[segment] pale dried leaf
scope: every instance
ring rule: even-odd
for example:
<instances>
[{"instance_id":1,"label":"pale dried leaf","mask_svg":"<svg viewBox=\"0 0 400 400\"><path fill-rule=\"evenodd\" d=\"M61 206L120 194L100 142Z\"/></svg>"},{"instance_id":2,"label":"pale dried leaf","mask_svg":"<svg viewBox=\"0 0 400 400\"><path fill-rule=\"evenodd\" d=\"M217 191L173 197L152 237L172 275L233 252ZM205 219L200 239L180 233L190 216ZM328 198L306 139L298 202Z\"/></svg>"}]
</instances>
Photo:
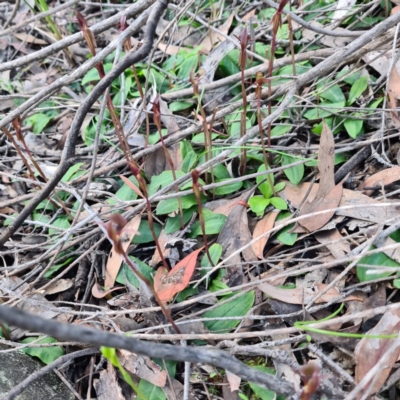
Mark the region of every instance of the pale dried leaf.
<instances>
[{"instance_id":1,"label":"pale dried leaf","mask_svg":"<svg viewBox=\"0 0 400 400\"><path fill-rule=\"evenodd\" d=\"M342 236L339 231L335 227L335 229L319 232L314 233L316 240L320 243L325 245L336 259L340 259L345 257L351 250L349 242L344 238Z\"/></svg>"},{"instance_id":2,"label":"pale dried leaf","mask_svg":"<svg viewBox=\"0 0 400 400\"><path fill-rule=\"evenodd\" d=\"M365 376L375 365L392 344L392 340L388 339L378 339L362 338L355 349L355 359L356 361L355 376L356 383L359 383ZM394 309L386 312L376 326L367 333L371 335L384 335L397 334L400 329L400 310ZM386 381L400 353L400 346L396 350L391 353L387 359L386 368L381 370L376 378L370 393L373 394L379 391Z\"/></svg>"},{"instance_id":3,"label":"pale dried leaf","mask_svg":"<svg viewBox=\"0 0 400 400\"><path fill-rule=\"evenodd\" d=\"M227 220L218 237L217 242L223 247L223 257L226 258L251 241L251 235L248 224L247 208L242 203L246 204L253 191L248 191L241 195L240 199L242 202L237 203L229 214ZM228 286L242 284L244 279L240 254L238 254L230 259L231 266L227 267L227 273L224 278L224 280ZM247 247L242 253L243 258L249 262L258 260L251 247Z\"/></svg>"},{"instance_id":4,"label":"pale dried leaf","mask_svg":"<svg viewBox=\"0 0 400 400\"><path fill-rule=\"evenodd\" d=\"M94 385L97 395L97 400L125 400L125 397L123 396L122 391L118 383L118 379L114 368L109 361L107 363L107 369L100 372L99 379L94 379Z\"/></svg>"},{"instance_id":5,"label":"pale dried leaf","mask_svg":"<svg viewBox=\"0 0 400 400\"><path fill-rule=\"evenodd\" d=\"M336 9L332 17L333 20L340 20L344 17L346 16L346 15L356 3L356 0L338 0L337 4L336 5Z\"/></svg>"},{"instance_id":6,"label":"pale dried leaf","mask_svg":"<svg viewBox=\"0 0 400 400\"><path fill-rule=\"evenodd\" d=\"M122 259L120 254L115 250L115 246L113 246L109 254L106 266L106 274L104 286L107 288L113 287L120 268L122 263ZM138 232L141 220L141 215L139 214L132 219L126 224L122 230L121 235L121 241L123 250L126 252L134 236Z\"/></svg>"},{"instance_id":7,"label":"pale dried leaf","mask_svg":"<svg viewBox=\"0 0 400 400\"><path fill-rule=\"evenodd\" d=\"M174 236L166 234L164 229L163 228L158 238L158 241L163 254L164 258L167 258L170 253L171 248L166 248L165 246L168 241ZM152 257L150 264L152 267L156 267L162 260L159 253L157 249L155 249L155 251Z\"/></svg>"},{"instance_id":8,"label":"pale dried leaf","mask_svg":"<svg viewBox=\"0 0 400 400\"><path fill-rule=\"evenodd\" d=\"M109 294L117 290L125 289L123 286L115 287L111 289L107 290L103 290L100 285L96 282L95 282L92 288L92 296L96 298L103 298L107 296Z\"/></svg>"},{"instance_id":9,"label":"pale dried leaf","mask_svg":"<svg viewBox=\"0 0 400 400\"><path fill-rule=\"evenodd\" d=\"M219 32L213 31L215 30L210 30L210 32L200 44L203 53L208 54L211 50L215 44L221 43L225 41L226 40L224 35L228 35L229 29L232 23L235 13L231 13L231 14L225 22L224 24L217 28Z\"/></svg>"},{"instance_id":10,"label":"pale dried leaf","mask_svg":"<svg viewBox=\"0 0 400 400\"><path fill-rule=\"evenodd\" d=\"M358 190L363 191L365 195L369 196L373 194L374 190L364 190L364 188L377 187L375 188L379 189L383 186L388 185L400 180L400 167L394 167L385 169L378 172L367 178L359 185Z\"/></svg>"},{"instance_id":11,"label":"pale dried leaf","mask_svg":"<svg viewBox=\"0 0 400 400\"><path fill-rule=\"evenodd\" d=\"M398 128L400 127L400 117L398 111L400 104L400 74L398 73L396 68L392 68L389 75L388 85L389 103L389 108L393 109L390 113L392 118L392 121L395 127Z\"/></svg>"},{"instance_id":12,"label":"pale dried leaf","mask_svg":"<svg viewBox=\"0 0 400 400\"><path fill-rule=\"evenodd\" d=\"M337 37L326 35L321 36L316 32L312 30L306 29L302 29L302 34L303 38L312 41L319 37L319 42L324 45L328 47L335 48L340 48L345 46L349 43L355 38L351 37L346 37L345 34L350 31L339 27L337 27L332 30L334 31L343 35L344 36ZM316 28L321 29L325 27L320 23L316 21L309 21L310 25ZM292 21L293 29L303 28L296 21Z\"/></svg>"},{"instance_id":13,"label":"pale dried leaf","mask_svg":"<svg viewBox=\"0 0 400 400\"><path fill-rule=\"evenodd\" d=\"M227 370L226 371L227 380L229 383L231 392L238 391L240 387L241 382L241 378Z\"/></svg>"},{"instance_id":14,"label":"pale dried leaf","mask_svg":"<svg viewBox=\"0 0 400 400\"><path fill-rule=\"evenodd\" d=\"M45 290L44 295L47 295L59 293L67 290L73 286L74 284L74 279L58 279L58 280L50 284Z\"/></svg>"},{"instance_id":15,"label":"pale dried leaf","mask_svg":"<svg viewBox=\"0 0 400 400\"><path fill-rule=\"evenodd\" d=\"M122 175L118 175L125 184L134 192L140 197L144 198L143 194L139 188L132 182L129 179Z\"/></svg>"},{"instance_id":16,"label":"pale dried leaf","mask_svg":"<svg viewBox=\"0 0 400 400\"><path fill-rule=\"evenodd\" d=\"M383 221L400 218L400 211L396 205L391 205L383 206L382 202L388 203L385 201L377 201L359 192L347 189L343 189L343 194L340 202L339 207L346 207L345 209L335 211L337 215L358 219L381 224ZM296 186L292 185L290 182L286 182L285 188L278 195L290 202L293 207L298 208L300 205L302 200L310 188L311 183L301 183ZM309 198L314 198L318 189L318 184L314 184L310 191Z\"/></svg>"},{"instance_id":17,"label":"pale dried leaf","mask_svg":"<svg viewBox=\"0 0 400 400\"><path fill-rule=\"evenodd\" d=\"M335 186L334 177L334 140L332 132L323 120L323 125L318 154L318 167L320 174L320 182L315 197L305 201L299 213L299 216L309 216L300 220L296 226L300 225L308 231L313 232L323 227L332 217L335 213L334 209L337 207L341 200L343 188L342 182ZM316 217L314 213L326 210L332 210L322 214L320 214ZM295 232L296 228L292 230Z\"/></svg>"},{"instance_id":18,"label":"pale dried leaf","mask_svg":"<svg viewBox=\"0 0 400 400\"><path fill-rule=\"evenodd\" d=\"M253 232L253 239L257 238L257 237L266 232L272 229L274 226L275 221L280 211L272 211L265 215L261 220L257 222ZM266 244L270 236L271 235L266 235L260 239L256 242L252 244L252 248L255 254L259 259L263 259L263 251Z\"/></svg>"},{"instance_id":19,"label":"pale dried leaf","mask_svg":"<svg viewBox=\"0 0 400 400\"><path fill-rule=\"evenodd\" d=\"M118 350L118 357L121 363L127 371L139 377L148 381L154 385L160 387L164 387L166 383L167 379L167 371L161 369L154 361L147 357L137 355L126 350Z\"/></svg>"},{"instance_id":20,"label":"pale dried leaf","mask_svg":"<svg viewBox=\"0 0 400 400\"><path fill-rule=\"evenodd\" d=\"M284 289L276 287L265 282L257 284L257 287L261 290L268 296L276 300L291 304L309 304L314 298L317 295L325 289L329 285L323 284L316 284L311 288L306 288ZM336 298L341 299L337 301L343 301L340 291L334 287L330 289L316 301L317 304L322 303L331 302ZM351 295L346 297L345 301L354 300L360 300L357 296Z\"/></svg>"}]
</instances>

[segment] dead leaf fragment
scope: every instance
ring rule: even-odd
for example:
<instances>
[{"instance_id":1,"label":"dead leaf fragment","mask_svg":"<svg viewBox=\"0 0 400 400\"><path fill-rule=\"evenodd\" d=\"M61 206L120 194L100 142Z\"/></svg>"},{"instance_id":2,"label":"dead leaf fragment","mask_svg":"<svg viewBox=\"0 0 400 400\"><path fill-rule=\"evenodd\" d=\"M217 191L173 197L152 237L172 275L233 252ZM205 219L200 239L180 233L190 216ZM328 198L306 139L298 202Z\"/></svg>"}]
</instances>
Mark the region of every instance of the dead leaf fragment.
<instances>
[{"instance_id":1,"label":"dead leaf fragment","mask_svg":"<svg viewBox=\"0 0 400 400\"><path fill-rule=\"evenodd\" d=\"M400 104L399 99L400 101L400 76L396 68L394 66L390 72L388 83L389 102L389 106L392 110L390 112L394 126L398 129L400 126L400 117L398 112L398 108Z\"/></svg>"},{"instance_id":2,"label":"dead leaf fragment","mask_svg":"<svg viewBox=\"0 0 400 400\"><path fill-rule=\"evenodd\" d=\"M286 303L303 305L309 304L317 294L321 292L329 285L323 284L316 284L311 288L306 288L284 289L276 287L265 282L259 284L256 286L268 296L272 298ZM316 304L330 302L336 298L339 298L341 295L339 290L335 288L331 288L326 293L316 300ZM357 296L351 295L346 297L345 301L354 300L360 300ZM339 301L344 301L341 297Z\"/></svg>"},{"instance_id":3,"label":"dead leaf fragment","mask_svg":"<svg viewBox=\"0 0 400 400\"><path fill-rule=\"evenodd\" d=\"M158 295L161 301L166 302L172 301L175 295L187 287L194 272L198 255L204 248L200 248L190 254L182 260L169 272L163 267L158 268L154 277L154 289Z\"/></svg>"},{"instance_id":4,"label":"dead leaf fragment","mask_svg":"<svg viewBox=\"0 0 400 400\"><path fill-rule=\"evenodd\" d=\"M265 215L261 220L257 222L253 232L253 239L257 238L257 237L266 232L272 229L274 226L275 221L280 211L272 211ZM264 248L270 236L271 235L267 235L257 241L257 242L253 243L252 248L255 254L259 259L263 259L263 254Z\"/></svg>"},{"instance_id":5,"label":"dead leaf fragment","mask_svg":"<svg viewBox=\"0 0 400 400\"><path fill-rule=\"evenodd\" d=\"M313 232L323 227L332 217L335 213L335 208L339 205L343 191L342 182L335 186L334 177L334 140L332 132L324 120L318 155L318 167L320 174L320 182L315 197L311 200L305 201L300 211L299 216L309 216L299 221L299 224L310 232ZM317 216L313 214L326 210L332 210ZM297 230L293 228L293 233Z\"/></svg>"},{"instance_id":6,"label":"dead leaf fragment","mask_svg":"<svg viewBox=\"0 0 400 400\"><path fill-rule=\"evenodd\" d=\"M97 395L97 400L125 400L125 397L123 396L121 388L118 383L118 379L114 368L109 361L107 364L107 369L100 372L100 376L99 379L94 379L94 385Z\"/></svg>"},{"instance_id":7,"label":"dead leaf fragment","mask_svg":"<svg viewBox=\"0 0 400 400\"><path fill-rule=\"evenodd\" d=\"M341 235L339 231L335 227L335 229L320 232L316 232L314 235L318 242L325 245L336 259L340 259L345 257L351 250L349 242Z\"/></svg>"},{"instance_id":8,"label":"dead leaf fragment","mask_svg":"<svg viewBox=\"0 0 400 400\"><path fill-rule=\"evenodd\" d=\"M58 279L58 280L54 282L45 289L44 295L47 295L59 293L67 290L73 286L74 284L74 279Z\"/></svg>"},{"instance_id":9,"label":"dead leaf fragment","mask_svg":"<svg viewBox=\"0 0 400 400\"><path fill-rule=\"evenodd\" d=\"M117 287L104 291L101 287L97 282L95 282L92 288L92 293L93 297L98 298L103 298L107 296L109 294L117 290L126 289L122 286Z\"/></svg>"},{"instance_id":10,"label":"dead leaf fragment","mask_svg":"<svg viewBox=\"0 0 400 400\"><path fill-rule=\"evenodd\" d=\"M104 284L106 288L110 288L114 286L115 280L117 276L122 263L122 259L113 245L109 255L106 267L106 275ZM121 242L123 250L126 252L134 236L138 232L141 220L141 215L139 214L127 223L123 228L121 234Z\"/></svg>"},{"instance_id":11,"label":"dead leaf fragment","mask_svg":"<svg viewBox=\"0 0 400 400\"><path fill-rule=\"evenodd\" d=\"M365 376L375 365L379 360L387 351L393 343L392 339L380 339L362 338L355 349L355 359L356 361L355 376L356 383L359 383ZM386 312L376 326L367 333L371 335L384 335L397 334L400 329L400 310L394 309ZM370 394L374 394L380 390L386 381L400 353L400 347L399 347L389 355L386 362L386 368L379 371L379 374L375 377Z\"/></svg>"},{"instance_id":12,"label":"dead leaf fragment","mask_svg":"<svg viewBox=\"0 0 400 400\"><path fill-rule=\"evenodd\" d=\"M343 193L342 198L338 206L343 208L336 211L336 215L349 217L354 219L367 221L381 224L383 221L400 218L400 210L398 206L394 205L387 205L383 206L381 201L375 200L359 192L347 189L343 189ZM311 183L301 183L297 186L293 185L289 182L285 182L285 187L278 195L290 202L293 207L298 208L300 205L302 200L310 189L309 198L314 198L318 189L318 184L314 184L310 190Z\"/></svg>"},{"instance_id":13,"label":"dead leaf fragment","mask_svg":"<svg viewBox=\"0 0 400 400\"><path fill-rule=\"evenodd\" d=\"M400 180L400 167L394 167L382 170L372 175L359 185L358 190L363 191L365 195L369 196L373 194L374 190L363 190L366 188L377 187L379 190L381 186L388 185Z\"/></svg>"},{"instance_id":14,"label":"dead leaf fragment","mask_svg":"<svg viewBox=\"0 0 400 400\"><path fill-rule=\"evenodd\" d=\"M160 387L164 387L166 383L167 379L167 371L160 368L154 361L147 357L138 355L130 352L126 350L117 350L118 358L125 369L131 373L139 377L148 381L154 385Z\"/></svg>"},{"instance_id":15,"label":"dead leaf fragment","mask_svg":"<svg viewBox=\"0 0 400 400\"><path fill-rule=\"evenodd\" d=\"M228 383L229 383L230 389L231 392L238 391L240 387L241 379L241 378L227 370L226 371L226 375Z\"/></svg>"},{"instance_id":16,"label":"dead leaf fragment","mask_svg":"<svg viewBox=\"0 0 400 400\"><path fill-rule=\"evenodd\" d=\"M247 191L235 202L237 203L229 214L227 220L218 237L217 242L223 247L223 257L225 258L231 255L251 241L251 235L248 224L247 208L242 204L246 204L253 191ZM240 254L236 254L234 257L230 258L230 262L231 266L227 267L227 273L224 278L224 281L229 287L241 284L243 283L244 277L241 258ZM257 260L257 258L252 248L246 247L242 253L243 258L249 262Z\"/></svg>"},{"instance_id":17,"label":"dead leaf fragment","mask_svg":"<svg viewBox=\"0 0 400 400\"><path fill-rule=\"evenodd\" d=\"M227 35L230 27L232 23L235 13L231 13L231 14L225 22L225 23L218 27L219 32L213 31L215 30L210 30L210 34L206 36L204 40L200 44L202 52L206 54L209 54L215 44L224 42L226 40L225 35Z\"/></svg>"}]
</instances>

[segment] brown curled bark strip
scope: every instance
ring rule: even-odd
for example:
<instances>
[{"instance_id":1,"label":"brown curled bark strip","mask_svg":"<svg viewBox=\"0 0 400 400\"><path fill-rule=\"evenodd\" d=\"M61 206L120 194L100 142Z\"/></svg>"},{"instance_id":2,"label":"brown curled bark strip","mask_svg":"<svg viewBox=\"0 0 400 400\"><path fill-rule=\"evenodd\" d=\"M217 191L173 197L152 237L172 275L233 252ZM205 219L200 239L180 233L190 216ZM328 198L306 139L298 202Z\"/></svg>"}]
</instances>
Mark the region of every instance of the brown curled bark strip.
<instances>
[{"instance_id":1,"label":"brown curled bark strip","mask_svg":"<svg viewBox=\"0 0 400 400\"><path fill-rule=\"evenodd\" d=\"M0 305L0 320L14 326L36 332L43 333L61 340L70 341L76 341L97 346L104 346L127 350L140 355L144 355L152 358L210 364L231 372L245 380L260 384L279 394L290 396L294 394L294 387L290 383L252 368L243 363L224 351L209 348L187 347L152 343L112 333L76 325L72 325L49 320L30 314L19 309Z\"/></svg>"},{"instance_id":2,"label":"brown curled bark strip","mask_svg":"<svg viewBox=\"0 0 400 400\"><path fill-rule=\"evenodd\" d=\"M4 244L22 224L39 203L47 197L55 187L72 164L75 153L76 142L83 122L85 117L95 102L112 82L123 72L132 65L144 59L150 52L154 40L156 27L160 19L168 4L166 0L159 0L153 7L153 9L148 19L146 27L146 32L141 46L137 51L133 51L127 54L110 72L106 77L99 82L81 105L78 110L73 121L62 155L59 166L53 176L44 187L21 212L11 225L5 231L0 238L0 247Z\"/></svg>"}]
</instances>

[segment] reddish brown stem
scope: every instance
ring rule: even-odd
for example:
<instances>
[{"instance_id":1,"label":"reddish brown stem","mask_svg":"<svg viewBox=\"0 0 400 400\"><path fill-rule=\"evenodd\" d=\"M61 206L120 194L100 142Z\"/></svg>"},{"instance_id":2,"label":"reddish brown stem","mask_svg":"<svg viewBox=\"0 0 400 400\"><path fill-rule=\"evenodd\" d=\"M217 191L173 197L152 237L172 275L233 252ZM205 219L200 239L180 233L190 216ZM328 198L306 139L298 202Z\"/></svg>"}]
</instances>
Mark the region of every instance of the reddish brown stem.
<instances>
[{"instance_id":1,"label":"reddish brown stem","mask_svg":"<svg viewBox=\"0 0 400 400\"><path fill-rule=\"evenodd\" d=\"M139 187L143 195L146 202L146 205L148 217L149 227L156 245L157 250L159 254L164 267L168 270L170 270L170 268L164 257L163 253L156 234L154 228L153 218L150 201L148 196L147 185L143 177L142 177L140 168L135 164L129 161L129 166L133 174L136 178L139 184Z\"/></svg>"},{"instance_id":2,"label":"reddish brown stem","mask_svg":"<svg viewBox=\"0 0 400 400\"><path fill-rule=\"evenodd\" d=\"M198 182L199 178L199 172L196 170L192 170L191 173L192 181L192 185L193 189L197 202L199 214L199 220L202 231L204 246L208 259L212 267L213 266L214 266L209 250L206 233L205 224L202 211L202 207L201 200L199 184Z\"/></svg>"}]
</instances>

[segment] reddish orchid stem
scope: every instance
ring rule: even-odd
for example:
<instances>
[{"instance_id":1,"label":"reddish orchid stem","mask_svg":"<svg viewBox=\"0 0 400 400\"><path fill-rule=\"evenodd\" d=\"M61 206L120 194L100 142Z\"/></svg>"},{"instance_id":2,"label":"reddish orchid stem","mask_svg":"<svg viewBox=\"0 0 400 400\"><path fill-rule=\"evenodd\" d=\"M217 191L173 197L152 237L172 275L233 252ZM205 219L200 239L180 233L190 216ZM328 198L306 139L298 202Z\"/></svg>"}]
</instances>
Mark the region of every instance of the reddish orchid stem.
<instances>
[{"instance_id":1,"label":"reddish orchid stem","mask_svg":"<svg viewBox=\"0 0 400 400\"><path fill-rule=\"evenodd\" d=\"M107 234L109 238L112 242L117 253L121 255L126 263L140 280L144 282L154 297L168 321L179 335L181 333L179 329L173 320L171 316L170 310L167 309L164 304L160 299L154 288L149 280L137 269L135 267L123 248L120 235L122 228L126 225L127 221L119 214L114 214L110 217L110 221L106 224L106 228Z\"/></svg>"},{"instance_id":2,"label":"reddish orchid stem","mask_svg":"<svg viewBox=\"0 0 400 400\"><path fill-rule=\"evenodd\" d=\"M153 113L153 119L158 131L163 150L168 163L171 169L172 174L174 182L178 181L177 180L174 162L173 161L167 148L164 141L161 129L161 121L160 100L158 95L154 100L152 109ZM180 197L178 197L178 201L180 221L181 229L185 228L184 227L183 211L182 206L182 202ZM179 188L177 184L175 184L176 193L179 193Z\"/></svg>"},{"instance_id":3,"label":"reddish orchid stem","mask_svg":"<svg viewBox=\"0 0 400 400\"><path fill-rule=\"evenodd\" d=\"M199 180L199 172L195 169L191 171L192 183L193 191L195 195L197 202L199 214L199 220L202 231L204 247L209 261L211 265L211 266L215 266L212 260L211 256L209 252L209 248L207 240L205 225L204 219L203 217L202 208L200 192L200 188L198 180Z\"/></svg>"},{"instance_id":4,"label":"reddish orchid stem","mask_svg":"<svg viewBox=\"0 0 400 400\"><path fill-rule=\"evenodd\" d=\"M282 12L289 0L281 0L278 7L277 11L272 19L273 30L272 28L272 36L270 54L270 59L268 69L268 100L271 96L272 90L272 83L271 81L273 69L274 55L276 47L276 42L278 29L282 26ZM269 123L267 128L267 132L268 148L271 148L271 123ZM272 111L272 105L270 99L268 105L268 115L271 115ZM272 155L273 154L269 153L269 163L272 164Z\"/></svg>"},{"instance_id":5,"label":"reddish orchid stem","mask_svg":"<svg viewBox=\"0 0 400 400\"><path fill-rule=\"evenodd\" d=\"M17 138L22 144L30 159L38 172L44 181L47 182L47 178L42 170L33 157L29 149L26 144L22 131L21 126L21 120L18 116L18 118L13 119L12 124L15 130ZM20 156L30 175L31 179L37 180L28 162L19 148L11 133L4 127L2 130L13 144L16 150ZM53 194L59 204L55 203L50 197L49 202L57 208L61 205L61 206L69 217L72 219L73 217L64 203L57 194L55 190L52 190Z\"/></svg>"},{"instance_id":6,"label":"reddish orchid stem","mask_svg":"<svg viewBox=\"0 0 400 400\"><path fill-rule=\"evenodd\" d=\"M138 181L140 190L141 190L143 195L146 202L146 205L148 217L149 227L156 245L156 247L164 267L169 271L170 267L166 261L164 256L156 234L154 228L154 224L152 212L147 189L147 185L143 177L142 177L140 168L135 164L133 162L129 162L129 166L131 171Z\"/></svg>"},{"instance_id":7,"label":"reddish orchid stem","mask_svg":"<svg viewBox=\"0 0 400 400\"><path fill-rule=\"evenodd\" d=\"M212 138L211 134L212 130L212 125L210 125L211 129L209 127L207 123L206 116L204 109L202 105L201 97L199 89L199 77L194 75L192 71L191 71L189 80L192 84L194 94L197 100L200 113L202 120L203 129L204 133L205 155L206 162L212 158ZM215 184L214 179L213 166L210 166L211 181ZM208 183L208 176L206 173L205 178L206 183ZM215 191L213 188L212 193L215 198Z\"/></svg>"},{"instance_id":8,"label":"reddish orchid stem","mask_svg":"<svg viewBox=\"0 0 400 400\"><path fill-rule=\"evenodd\" d=\"M247 46L251 39L248 33L245 27L238 38L240 43L241 48L239 58L239 62L241 70L242 95L243 103L243 112L241 113L240 126L240 137L244 136L246 132L247 106L247 100L245 80L245 72L247 60ZM241 160L240 164L241 174L245 175L247 163L247 153L245 148L242 148Z\"/></svg>"},{"instance_id":9,"label":"reddish orchid stem","mask_svg":"<svg viewBox=\"0 0 400 400\"><path fill-rule=\"evenodd\" d=\"M111 119L122 150L126 159L128 162L132 160L132 155L128 144L125 136L123 127L117 115L110 94L107 97L107 107L110 113ZM92 32L88 27L86 19L76 10L76 16L80 27L87 44L92 55L95 56L96 54L96 44L94 36ZM105 77L105 73L104 66L101 60L95 67L99 74L100 79L103 79Z\"/></svg>"}]
</instances>

